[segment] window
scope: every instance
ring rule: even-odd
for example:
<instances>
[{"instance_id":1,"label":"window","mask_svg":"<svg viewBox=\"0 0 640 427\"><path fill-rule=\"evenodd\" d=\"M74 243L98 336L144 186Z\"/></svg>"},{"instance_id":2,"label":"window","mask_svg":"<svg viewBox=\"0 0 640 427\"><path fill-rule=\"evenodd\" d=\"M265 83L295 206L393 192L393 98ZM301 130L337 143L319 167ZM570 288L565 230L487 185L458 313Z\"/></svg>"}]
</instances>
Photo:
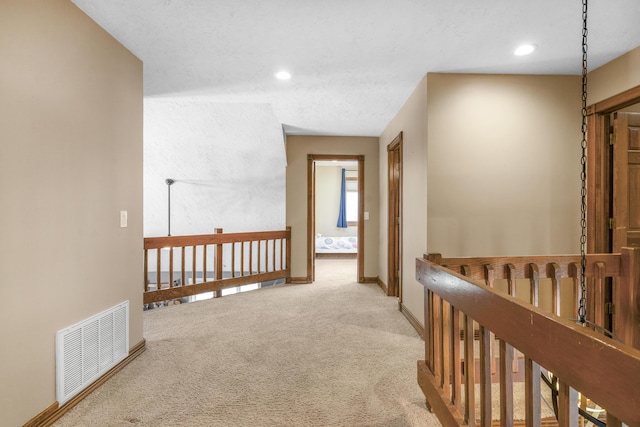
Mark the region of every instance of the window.
<instances>
[{"instance_id":1,"label":"window","mask_svg":"<svg viewBox=\"0 0 640 427\"><path fill-rule=\"evenodd\" d=\"M346 171L346 209L347 223L349 226L353 226L357 225L358 221L358 182L357 171Z\"/></svg>"}]
</instances>

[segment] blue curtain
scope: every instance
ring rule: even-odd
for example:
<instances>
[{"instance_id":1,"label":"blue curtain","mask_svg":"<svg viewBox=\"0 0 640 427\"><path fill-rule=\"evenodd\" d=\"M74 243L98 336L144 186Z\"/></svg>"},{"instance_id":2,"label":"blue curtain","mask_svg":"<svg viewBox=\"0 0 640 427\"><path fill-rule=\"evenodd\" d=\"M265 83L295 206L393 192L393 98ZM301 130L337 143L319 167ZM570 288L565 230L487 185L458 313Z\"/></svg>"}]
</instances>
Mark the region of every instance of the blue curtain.
<instances>
[{"instance_id":1,"label":"blue curtain","mask_svg":"<svg viewBox=\"0 0 640 427\"><path fill-rule=\"evenodd\" d=\"M340 199L340 205L338 218L337 225L338 228L347 228L346 207L346 188L345 170L343 167L342 172L341 184Z\"/></svg>"}]
</instances>

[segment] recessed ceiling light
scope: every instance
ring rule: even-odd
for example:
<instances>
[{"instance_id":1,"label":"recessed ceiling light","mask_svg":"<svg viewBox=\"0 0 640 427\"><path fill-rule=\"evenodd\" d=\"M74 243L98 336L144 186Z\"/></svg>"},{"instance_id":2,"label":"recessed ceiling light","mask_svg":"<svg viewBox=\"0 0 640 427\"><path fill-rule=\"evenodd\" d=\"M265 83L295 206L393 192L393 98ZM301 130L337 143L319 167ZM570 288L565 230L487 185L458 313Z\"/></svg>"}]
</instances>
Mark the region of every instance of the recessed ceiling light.
<instances>
[{"instance_id":1,"label":"recessed ceiling light","mask_svg":"<svg viewBox=\"0 0 640 427\"><path fill-rule=\"evenodd\" d=\"M285 71L279 71L279 72L275 74L275 77L281 80L287 80L291 78L291 74L289 72Z\"/></svg>"},{"instance_id":2,"label":"recessed ceiling light","mask_svg":"<svg viewBox=\"0 0 640 427\"><path fill-rule=\"evenodd\" d=\"M514 54L518 56L522 56L527 55L531 53L536 50L536 45L530 44L520 45L515 51Z\"/></svg>"}]
</instances>

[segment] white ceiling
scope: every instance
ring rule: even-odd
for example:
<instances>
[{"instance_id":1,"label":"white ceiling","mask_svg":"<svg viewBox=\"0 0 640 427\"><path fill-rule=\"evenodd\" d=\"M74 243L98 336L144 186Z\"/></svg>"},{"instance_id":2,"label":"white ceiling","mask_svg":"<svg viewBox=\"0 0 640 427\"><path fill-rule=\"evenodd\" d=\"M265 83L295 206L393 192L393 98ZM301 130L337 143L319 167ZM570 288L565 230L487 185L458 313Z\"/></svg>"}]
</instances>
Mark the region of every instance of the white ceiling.
<instances>
[{"instance_id":1,"label":"white ceiling","mask_svg":"<svg viewBox=\"0 0 640 427\"><path fill-rule=\"evenodd\" d=\"M268 103L289 134L308 134L378 136L427 72L548 74L579 74L581 65L581 0L175 0L71 0L144 62L145 97L177 96L198 97L221 103ZM589 6L589 69L596 68L640 44L640 0L591 0ZM536 43L539 49L528 57L514 57L513 50L523 42ZM288 69L294 77L288 81L277 81L273 74L281 69Z\"/></svg>"}]
</instances>

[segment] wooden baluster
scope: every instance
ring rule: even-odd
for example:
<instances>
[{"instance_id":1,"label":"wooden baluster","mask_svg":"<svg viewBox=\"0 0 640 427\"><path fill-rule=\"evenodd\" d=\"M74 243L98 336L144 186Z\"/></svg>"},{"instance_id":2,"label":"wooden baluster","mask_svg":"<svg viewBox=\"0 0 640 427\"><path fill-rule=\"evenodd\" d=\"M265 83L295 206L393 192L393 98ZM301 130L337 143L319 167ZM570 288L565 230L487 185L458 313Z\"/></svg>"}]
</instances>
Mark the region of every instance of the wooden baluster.
<instances>
[{"instance_id":1,"label":"wooden baluster","mask_svg":"<svg viewBox=\"0 0 640 427\"><path fill-rule=\"evenodd\" d=\"M578 427L578 395L577 391L570 387L565 383L559 379L558 384L559 388L558 393L558 423L559 427Z\"/></svg>"},{"instance_id":2,"label":"wooden baluster","mask_svg":"<svg viewBox=\"0 0 640 427\"><path fill-rule=\"evenodd\" d=\"M252 275L253 273L253 251L254 241L250 241L249 252L249 275Z\"/></svg>"},{"instance_id":3,"label":"wooden baluster","mask_svg":"<svg viewBox=\"0 0 640 427\"><path fill-rule=\"evenodd\" d=\"M442 331L443 327L442 322L442 299L437 294L433 294L433 312L434 330L433 347L434 369L433 371L437 381L439 381L442 385L442 352L443 348L442 343Z\"/></svg>"},{"instance_id":4,"label":"wooden baluster","mask_svg":"<svg viewBox=\"0 0 640 427\"><path fill-rule=\"evenodd\" d=\"M541 375L540 365L525 355L525 413L526 427L540 427L541 423L541 391L540 387Z\"/></svg>"},{"instance_id":5,"label":"wooden baluster","mask_svg":"<svg viewBox=\"0 0 640 427\"><path fill-rule=\"evenodd\" d=\"M638 324L638 319L640 319L640 248L621 248L621 268L626 274L621 276L617 287L614 292L614 298L616 310L614 316L614 331L626 344L640 350L640 328Z\"/></svg>"},{"instance_id":6,"label":"wooden baluster","mask_svg":"<svg viewBox=\"0 0 640 427\"><path fill-rule=\"evenodd\" d=\"M234 278L235 276L235 242L232 242L231 245L231 277Z\"/></svg>"},{"instance_id":7,"label":"wooden baluster","mask_svg":"<svg viewBox=\"0 0 640 427\"><path fill-rule=\"evenodd\" d=\"M290 265L291 261L291 228L289 225L287 228L286 249L286 268L289 274L288 275L289 279L290 279L291 271Z\"/></svg>"},{"instance_id":8,"label":"wooden baluster","mask_svg":"<svg viewBox=\"0 0 640 427\"><path fill-rule=\"evenodd\" d=\"M585 412L587 408L587 404L588 400L586 396L580 393L578 397L579 401L579 408L583 410ZM585 417L580 416L579 419L579 427L585 427L586 422L584 418ZM609 426L607 427L611 427L613 426Z\"/></svg>"},{"instance_id":9,"label":"wooden baluster","mask_svg":"<svg viewBox=\"0 0 640 427\"><path fill-rule=\"evenodd\" d=\"M640 328L638 325L638 319L640 319L640 248L630 248L626 247L621 249L621 274L618 280L613 282L617 285L614 289L614 295L612 299L615 303L615 308L612 329L615 334L626 344L635 348L640 349ZM622 424L615 414L607 413L606 423L607 427L621 427Z\"/></svg>"},{"instance_id":10,"label":"wooden baluster","mask_svg":"<svg viewBox=\"0 0 640 427\"><path fill-rule=\"evenodd\" d=\"M284 270L284 244L285 240L284 239L280 239L280 270Z\"/></svg>"},{"instance_id":11,"label":"wooden baluster","mask_svg":"<svg viewBox=\"0 0 640 427\"><path fill-rule=\"evenodd\" d=\"M472 318L464 314L464 333L465 387L465 397L464 420L469 427L473 427L476 425L475 412L475 368L474 345L474 323Z\"/></svg>"},{"instance_id":12,"label":"wooden baluster","mask_svg":"<svg viewBox=\"0 0 640 427\"><path fill-rule=\"evenodd\" d=\"M580 276L580 272L581 266L577 263L570 263L569 266L569 275L573 280L572 287L573 285L573 300L572 298L573 304L573 319L579 319L578 311L580 288L579 278Z\"/></svg>"},{"instance_id":13,"label":"wooden baluster","mask_svg":"<svg viewBox=\"0 0 640 427\"><path fill-rule=\"evenodd\" d=\"M513 297L517 297L517 287L516 270L514 265L510 263L505 265L506 274L508 281L508 293ZM517 358L517 355L513 354L511 358L512 362L512 368L513 372L518 372L519 370ZM512 348L514 347L509 346L512 350L515 354L515 349Z\"/></svg>"},{"instance_id":14,"label":"wooden baluster","mask_svg":"<svg viewBox=\"0 0 640 427\"><path fill-rule=\"evenodd\" d=\"M451 377L452 388L451 403L457 408L460 413L463 413L461 394L462 377L461 364L462 363L460 351L460 334L461 330L460 325L460 314L459 310L452 306L451 325L451 337L452 345L451 359L452 357L451 366L452 366Z\"/></svg>"},{"instance_id":15,"label":"wooden baluster","mask_svg":"<svg viewBox=\"0 0 640 427\"><path fill-rule=\"evenodd\" d=\"M500 408L501 414L500 418L501 422L501 427L513 426L513 369L512 369L514 354L513 347L501 339L499 340L500 350Z\"/></svg>"},{"instance_id":16,"label":"wooden baluster","mask_svg":"<svg viewBox=\"0 0 640 427\"><path fill-rule=\"evenodd\" d=\"M268 272L269 270L269 258L270 254L269 245L269 240L265 240L264 243L264 251L265 261L264 268L264 272Z\"/></svg>"},{"instance_id":17,"label":"wooden baluster","mask_svg":"<svg viewBox=\"0 0 640 427\"><path fill-rule=\"evenodd\" d=\"M214 277L214 281L221 281L223 278L223 246L222 242L215 245L215 254ZM222 290L217 290L219 291L214 291L214 298L222 297ZM223 234L223 228L216 228L214 231L215 234Z\"/></svg>"},{"instance_id":18,"label":"wooden baluster","mask_svg":"<svg viewBox=\"0 0 640 427\"><path fill-rule=\"evenodd\" d=\"M192 267L192 280L193 284L197 284L197 269L196 262L197 250L197 246L193 245L195 246L192 246Z\"/></svg>"},{"instance_id":19,"label":"wooden baluster","mask_svg":"<svg viewBox=\"0 0 640 427\"><path fill-rule=\"evenodd\" d=\"M539 427L541 424L541 392L540 388L541 370L539 365L529 357L525 356L525 413L526 427ZM538 267L534 262L529 265L530 289L530 303L538 308L539 305L539 271Z\"/></svg>"},{"instance_id":20,"label":"wooden baluster","mask_svg":"<svg viewBox=\"0 0 640 427\"><path fill-rule=\"evenodd\" d=\"M276 271L276 241L277 240L273 239L272 244L272 254L273 252L272 259L272 271Z\"/></svg>"},{"instance_id":21,"label":"wooden baluster","mask_svg":"<svg viewBox=\"0 0 640 427\"><path fill-rule=\"evenodd\" d=\"M144 292L148 292L148 249L144 249L144 284L143 286Z\"/></svg>"},{"instance_id":22,"label":"wooden baluster","mask_svg":"<svg viewBox=\"0 0 640 427\"><path fill-rule=\"evenodd\" d=\"M622 427L623 423L617 418L613 415L607 412L606 417L606 427Z\"/></svg>"},{"instance_id":23,"label":"wooden baluster","mask_svg":"<svg viewBox=\"0 0 640 427\"><path fill-rule=\"evenodd\" d=\"M206 283L207 281L207 245L203 245L203 255L202 253L203 259L203 283Z\"/></svg>"},{"instance_id":24,"label":"wooden baluster","mask_svg":"<svg viewBox=\"0 0 640 427\"><path fill-rule=\"evenodd\" d=\"M490 427L492 422L492 417L491 398L492 397L491 388L491 333L484 326L480 325L480 395L480 425L483 427Z\"/></svg>"},{"instance_id":25,"label":"wooden baluster","mask_svg":"<svg viewBox=\"0 0 640 427\"><path fill-rule=\"evenodd\" d=\"M449 398L451 394L450 380L451 376L451 351L452 347L451 326L451 307L449 303L441 299L442 303L442 311L441 309L442 317L442 373L441 386L442 384L444 394Z\"/></svg>"},{"instance_id":26,"label":"wooden baluster","mask_svg":"<svg viewBox=\"0 0 640 427\"><path fill-rule=\"evenodd\" d=\"M181 282L182 286L186 286L186 280L185 282L186 277L185 270L185 246L181 246Z\"/></svg>"},{"instance_id":27,"label":"wooden baluster","mask_svg":"<svg viewBox=\"0 0 640 427\"><path fill-rule=\"evenodd\" d=\"M169 250L169 288L173 288L174 287L173 272L173 247L170 247Z\"/></svg>"},{"instance_id":28,"label":"wooden baluster","mask_svg":"<svg viewBox=\"0 0 640 427\"><path fill-rule=\"evenodd\" d=\"M529 302L533 305L537 307L539 306L539 269L536 263L529 263L530 289L530 300Z\"/></svg>"},{"instance_id":29,"label":"wooden baluster","mask_svg":"<svg viewBox=\"0 0 640 427\"><path fill-rule=\"evenodd\" d=\"M475 353L474 349L475 329L473 320L469 318L465 315L464 329L465 369L465 411L463 412L468 423L475 425ZM467 264L459 266L461 274L467 277L471 277L471 267Z\"/></svg>"},{"instance_id":30,"label":"wooden baluster","mask_svg":"<svg viewBox=\"0 0 640 427\"><path fill-rule=\"evenodd\" d=\"M548 270L548 275L551 279L552 287L552 311L555 315L560 316L561 312L561 290L560 286L561 282L561 274L562 274L560 266L556 263L550 263L547 268Z\"/></svg>"},{"instance_id":31,"label":"wooden baluster","mask_svg":"<svg viewBox=\"0 0 640 427\"><path fill-rule=\"evenodd\" d=\"M601 262L596 262L594 266L594 286L595 284L594 293L595 314L594 321L599 327L604 327L605 323L604 304L605 273L606 267L605 263Z\"/></svg>"},{"instance_id":32,"label":"wooden baluster","mask_svg":"<svg viewBox=\"0 0 640 427\"><path fill-rule=\"evenodd\" d=\"M161 250L159 247L156 251L157 258L157 262L156 271L157 269L156 276L156 285L157 285L156 289L159 290L161 289Z\"/></svg>"},{"instance_id":33,"label":"wooden baluster","mask_svg":"<svg viewBox=\"0 0 640 427\"><path fill-rule=\"evenodd\" d=\"M261 271L261 242L259 239L257 242L257 273L259 274Z\"/></svg>"},{"instance_id":34,"label":"wooden baluster","mask_svg":"<svg viewBox=\"0 0 640 427\"><path fill-rule=\"evenodd\" d=\"M433 305L434 295L432 292L425 290L425 323L425 332L428 336L425 339L425 359L431 371L434 372L435 368L434 363L434 333L435 325L434 320Z\"/></svg>"},{"instance_id":35,"label":"wooden baluster","mask_svg":"<svg viewBox=\"0 0 640 427\"><path fill-rule=\"evenodd\" d=\"M245 274L244 275L245 256L244 241L242 241L241 244L241 267L240 272L242 278Z\"/></svg>"},{"instance_id":36,"label":"wooden baluster","mask_svg":"<svg viewBox=\"0 0 640 427\"><path fill-rule=\"evenodd\" d=\"M493 266L489 264L484 264L485 281L486 285L491 288L494 288L495 278L495 271ZM495 374L497 370L496 363L496 352L494 348L495 339L495 335L492 331L490 334L490 349L491 355L490 360L491 370L491 374Z\"/></svg>"}]
</instances>

